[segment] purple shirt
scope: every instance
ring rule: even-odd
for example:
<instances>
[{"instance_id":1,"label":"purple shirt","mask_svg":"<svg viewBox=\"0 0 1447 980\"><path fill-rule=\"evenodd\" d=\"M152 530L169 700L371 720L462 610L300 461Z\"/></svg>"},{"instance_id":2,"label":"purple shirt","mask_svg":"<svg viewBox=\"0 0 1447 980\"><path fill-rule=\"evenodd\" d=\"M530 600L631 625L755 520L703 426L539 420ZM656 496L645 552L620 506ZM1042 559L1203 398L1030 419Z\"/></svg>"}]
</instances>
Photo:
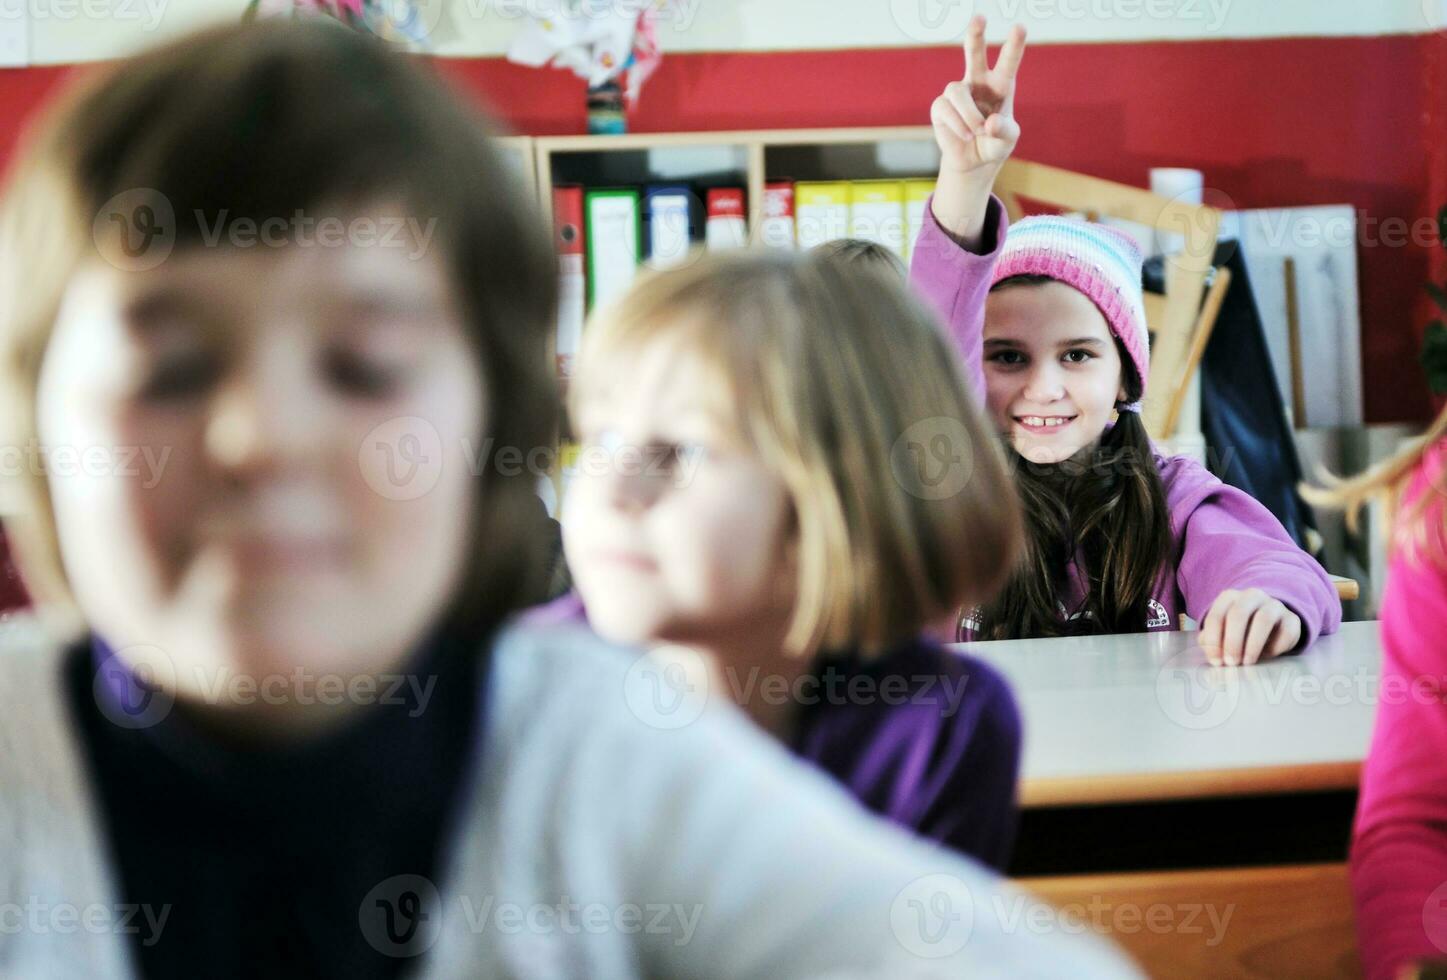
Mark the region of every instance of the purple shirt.
<instances>
[{"instance_id":1,"label":"purple shirt","mask_svg":"<svg viewBox=\"0 0 1447 980\"><path fill-rule=\"evenodd\" d=\"M820 658L799 690L803 696L789 749L831 775L865 806L894 823L1003 870L1008 862L1017 824L1016 793L1022 727L1014 699L1001 676L982 662L921 637L869 660L846 654ZM576 592L524 614L529 625L587 624L586 611Z\"/></svg>"},{"instance_id":2,"label":"purple shirt","mask_svg":"<svg viewBox=\"0 0 1447 980\"><path fill-rule=\"evenodd\" d=\"M1176 544L1174 560L1159 579L1142 631L1178 629L1181 612L1200 622L1223 590L1258 588L1287 605L1302 621L1302 648L1322 634L1334 632L1341 623L1341 604L1327 573L1316 560L1300 549L1266 507L1241 490L1224 483L1192 459L1156 456ZM992 198L985 223L983 255L966 251L939 226L930 207L912 257L911 284L941 314L964 365L966 376L981 405L984 401L983 340L985 305L996 259L1007 232L1008 220L999 199ZM1066 570L1070 588L1060 599L1062 619L1076 616L1085 594L1085 578L1074 563ZM962 619L959 639L972 641L977 620L969 613Z\"/></svg>"}]
</instances>

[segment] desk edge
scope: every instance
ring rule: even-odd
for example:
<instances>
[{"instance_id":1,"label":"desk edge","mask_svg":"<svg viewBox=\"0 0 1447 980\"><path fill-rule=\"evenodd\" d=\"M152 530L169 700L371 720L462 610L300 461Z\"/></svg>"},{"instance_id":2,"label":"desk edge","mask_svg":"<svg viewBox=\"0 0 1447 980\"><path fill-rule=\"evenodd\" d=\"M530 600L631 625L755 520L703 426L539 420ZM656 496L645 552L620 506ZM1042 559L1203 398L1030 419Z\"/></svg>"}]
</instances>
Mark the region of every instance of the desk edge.
<instances>
[{"instance_id":1,"label":"desk edge","mask_svg":"<svg viewBox=\"0 0 1447 980\"><path fill-rule=\"evenodd\" d=\"M1024 809L1149 802L1257 795L1275 795L1338 790L1356 790L1360 776L1361 762L1331 762L1298 765L1174 772L1115 774L1096 776L1047 777L1021 780L1019 804Z\"/></svg>"}]
</instances>

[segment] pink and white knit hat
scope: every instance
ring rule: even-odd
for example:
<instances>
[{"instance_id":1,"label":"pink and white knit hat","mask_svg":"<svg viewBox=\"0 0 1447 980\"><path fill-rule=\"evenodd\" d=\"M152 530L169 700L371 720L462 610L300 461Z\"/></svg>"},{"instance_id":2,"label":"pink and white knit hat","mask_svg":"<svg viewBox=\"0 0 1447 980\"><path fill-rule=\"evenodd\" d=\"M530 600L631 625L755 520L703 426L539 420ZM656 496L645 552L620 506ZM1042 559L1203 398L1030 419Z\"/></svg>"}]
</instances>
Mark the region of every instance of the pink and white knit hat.
<instances>
[{"instance_id":1,"label":"pink and white knit hat","mask_svg":"<svg viewBox=\"0 0 1447 980\"><path fill-rule=\"evenodd\" d=\"M993 274L992 285L1018 275L1042 275L1064 282L1088 296L1102 312L1113 335L1119 339L1133 363L1144 389L1149 375L1149 340L1143 306L1142 283L1142 255L1136 243L1127 235L1109 227L1075 218L1050 215L1028 217L1011 226ZM1121 407L1122 411L1140 411L1139 402Z\"/></svg>"}]
</instances>

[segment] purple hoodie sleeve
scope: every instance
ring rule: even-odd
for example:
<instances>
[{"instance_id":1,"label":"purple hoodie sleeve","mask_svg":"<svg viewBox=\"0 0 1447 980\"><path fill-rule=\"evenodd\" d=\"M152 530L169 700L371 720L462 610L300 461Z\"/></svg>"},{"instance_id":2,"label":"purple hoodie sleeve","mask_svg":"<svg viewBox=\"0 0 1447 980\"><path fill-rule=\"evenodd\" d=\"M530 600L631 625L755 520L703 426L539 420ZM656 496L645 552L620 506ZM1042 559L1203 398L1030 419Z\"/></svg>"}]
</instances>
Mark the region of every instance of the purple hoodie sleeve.
<instances>
[{"instance_id":1,"label":"purple hoodie sleeve","mask_svg":"<svg viewBox=\"0 0 1447 980\"><path fill-rule=\"evenodd\" d=\"M1301 649L1321 635L1337 631L1341 621L1341 602L1325 570L1314 558L1299 548L1267 508L1245 492L1220 481L1199 464L1182 456L1159 461L1173 528L1181 549L1175 578L1187 614L1200 623L1217 597L1228 589L1259 588L1283 603L1302 620Z\"/></svg>"},{"instance_id":2,"label":"purple hoodie sleeve","mask_svg":"<svg viewBox=\"0 0 1447 980\"><path fill-rule=\"evenodd\" d=\"M1000 200L992 196L986 215L982 240L983 252L978 254L966 250L939 225L933 214L931 197L926 207L924 225L913 247L911 261L910 280L916 290L934 308L948 328L949 335L962 359L967 383L978 403L983 405L985 398L982 353L985 302L991 283L992 273L1008 228L1008 218Z\"/></svg>"}]
</instances>

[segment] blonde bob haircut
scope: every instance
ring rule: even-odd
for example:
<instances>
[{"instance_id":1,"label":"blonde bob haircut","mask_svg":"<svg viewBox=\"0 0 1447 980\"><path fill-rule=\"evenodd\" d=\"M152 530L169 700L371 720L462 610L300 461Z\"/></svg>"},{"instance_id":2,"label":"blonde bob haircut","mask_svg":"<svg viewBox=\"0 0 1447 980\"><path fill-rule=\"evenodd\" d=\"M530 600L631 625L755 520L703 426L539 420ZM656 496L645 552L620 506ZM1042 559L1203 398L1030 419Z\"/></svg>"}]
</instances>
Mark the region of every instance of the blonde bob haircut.
<instances>
[{"instance_id":1,"label":"blonde bob haircut","mask_svg":"<svg viewBox=\"0 0 1447 980\"><path fill-rule=\"evenodd\" d=\"M600 310L586 329L569 403L575 418L592 393L625 373L630 356L652 342L669 342L700 368L736 438L753 450L785 486L792 509L797 585L785 651L798 657L851 649L871 656L909 638L966 604L988 601L1012 573L1022 539L1021 517L1001 452L934 318L897 277L821 254L742 251L701 257L685 268L646 275L616 303Z\"/></svg>"}]
</instances>

